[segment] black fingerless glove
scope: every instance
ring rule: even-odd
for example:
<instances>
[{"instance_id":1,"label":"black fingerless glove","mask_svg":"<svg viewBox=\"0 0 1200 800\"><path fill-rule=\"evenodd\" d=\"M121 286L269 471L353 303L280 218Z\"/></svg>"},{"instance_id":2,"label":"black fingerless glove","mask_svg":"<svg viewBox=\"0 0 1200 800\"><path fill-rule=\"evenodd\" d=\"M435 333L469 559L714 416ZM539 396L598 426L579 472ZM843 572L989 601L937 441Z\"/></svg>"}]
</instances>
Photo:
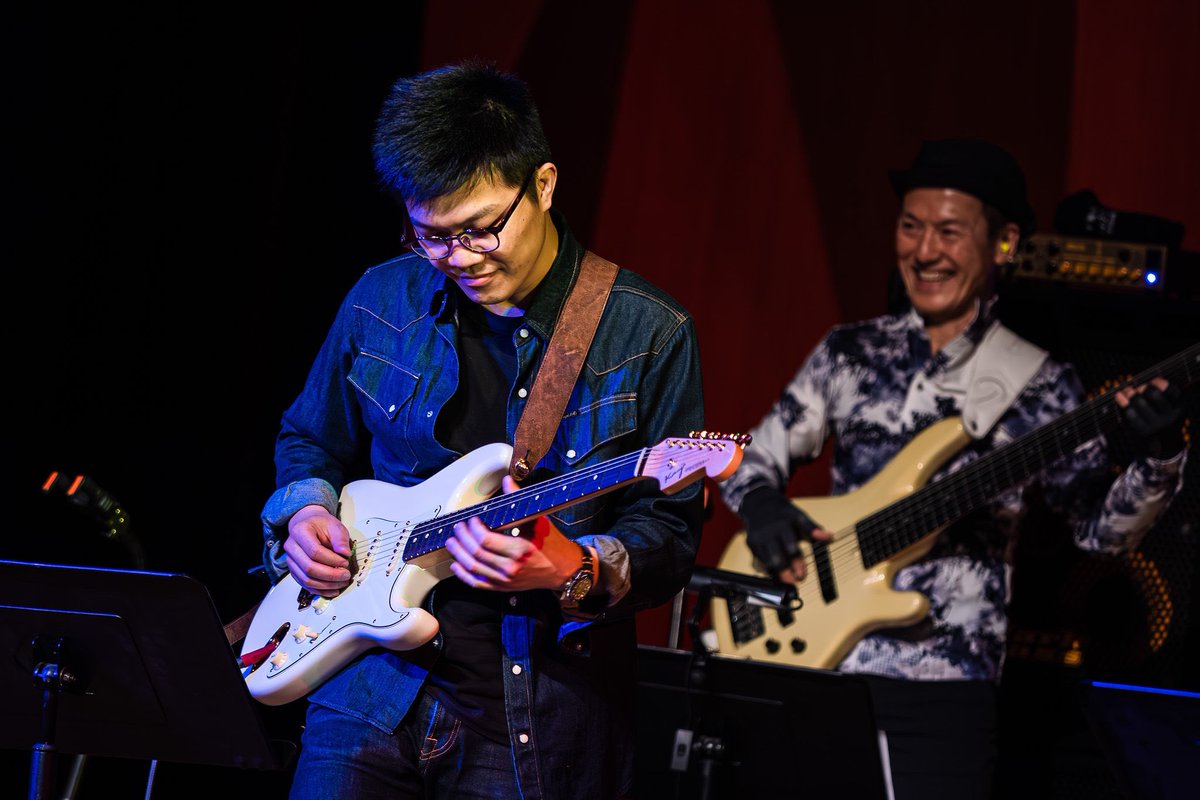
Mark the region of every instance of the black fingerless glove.
<instances>
[{"instance_id":1,"label":"black fingerless glove","mask_svg":"<svg viewBox=\"0 0 1200 800\"><path fill-rule=\"evenodd\" d=\"M764 485L753 490L745 496L739 508L739 514L745 519L747 526L747 543L753 555L773 577L789 566L792 560L799 552L798 541L810 535L818 525L778 490Z\"/></svg>"},{"instance_id":2,"label":"black fingerless glove","mask_svg":"<svg viewBox=\"0 0 1200 800\"><path fill-rule=\"evenodd\" d=\"M1184 414L1183 391L1177 386L1170 383L1165 391L1151 384L1140 393L1133 396L1123 412L1123 419L1136 441L1141 454L1159 459L1168 459L1180 453L1185 445L1182 428L1182 419Z\"/></svg>"}]
</instances>

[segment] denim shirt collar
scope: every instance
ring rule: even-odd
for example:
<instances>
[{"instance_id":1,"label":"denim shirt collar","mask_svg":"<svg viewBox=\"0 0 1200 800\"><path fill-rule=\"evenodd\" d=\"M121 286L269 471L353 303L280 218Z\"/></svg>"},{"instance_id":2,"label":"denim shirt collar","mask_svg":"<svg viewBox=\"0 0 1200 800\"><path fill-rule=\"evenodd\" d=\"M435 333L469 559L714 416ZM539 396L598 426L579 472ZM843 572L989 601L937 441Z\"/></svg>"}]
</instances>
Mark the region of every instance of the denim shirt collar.
<instances>
[{"instance_id":1,"label":"denim shirt collar","mask_svg":"<svg viewBox=\"0 0 1200 800\"><path fill-rule=\"evenodd\" d=\"M559 247L550 269L539 285L535 288L533 297L525 316L530 326L541 336L548 339L552 334L568 295L579 275L584 249L571 233L563 216L553 208L550 213L559 235Z\"/></svg>"}]
</instances>

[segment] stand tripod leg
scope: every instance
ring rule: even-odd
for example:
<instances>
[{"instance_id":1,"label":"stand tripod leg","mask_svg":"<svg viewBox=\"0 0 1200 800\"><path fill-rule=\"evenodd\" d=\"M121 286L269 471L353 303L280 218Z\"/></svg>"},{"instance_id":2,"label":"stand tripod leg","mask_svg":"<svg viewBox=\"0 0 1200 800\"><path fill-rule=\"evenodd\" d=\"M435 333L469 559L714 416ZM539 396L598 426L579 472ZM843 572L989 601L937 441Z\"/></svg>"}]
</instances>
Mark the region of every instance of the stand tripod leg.
<instances>
[{"instance_id":1,"label":"stand tripod leg","mask_svg":"<svg viewBox=\"0 0 1200 800\"><path fill-rule=\"evenodd\" d=\"M43 800L50 797L50 793L53 787L56 748L54 744L58 697L57 684L58 668L56 664L40 664L35 673L38 679L43 682L42 739L33 746L29 792L29 800Z\"/></svg>"},{"instance_id":2,"label":"stand tripod leg","mask_svg":"<svg viewBox=\"0 0 1200 800\"><path fill-rule=\"evenodd\" d=\"M75 674L59 665L65 641L59 637L52 637L52 641L46 643L48 652L45 660L39 660L34 670L34 677L43 688L42 718L41 722L42 736L40 741L34 745L33 750L28 800L49 800L55 777L54 771L56 748L55 744L58 704L61 691L75 684Z\"/></svg>"},{"instance_id":3,"label":"stand tripod leg","mask_svg":"<svg viewBox=\"0 0 1200 800\"><path fill-rule=\"evenodd\" d=\"M146 791L144 796L144 800L151 800L158 764L158 760L156 759L151 761L147 780Z\"/></svg>"},{"instance_id":4,"label":"stand tripod leg","mask_svg":"<svg viewBox=\"0 0 1200 800\"><path fill-rule=\"evenodd\" d=\"M86 764L87 756L82 754L74 756L68 777L66 786L63 792L62 797L66 800L72 800L75 798L82 780L83 770Z\"/></svg>"},{"instance_id":5,"label":"stand tripod leg","mask_svg":"<svg viewBox=\"0 0 1200 800\"><path fill-rule=\"evenodd\" d=\"M34 745L31 768L31 775L28 796L29 800L46 800L50 797L53 786L54 770L54 757L55 747L51 744L40 742Z\"/></svg>"}]
</instances>

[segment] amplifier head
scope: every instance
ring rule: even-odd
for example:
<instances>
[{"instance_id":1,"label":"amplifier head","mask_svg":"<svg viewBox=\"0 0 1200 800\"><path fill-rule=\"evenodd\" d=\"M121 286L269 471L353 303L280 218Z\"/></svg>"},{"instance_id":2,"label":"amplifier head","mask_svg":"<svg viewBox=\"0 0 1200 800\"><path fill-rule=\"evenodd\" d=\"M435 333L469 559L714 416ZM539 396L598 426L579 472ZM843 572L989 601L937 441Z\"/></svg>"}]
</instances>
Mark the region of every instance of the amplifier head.
<instances>
[{"instance_id":1,"label":"amplifier head","mask_svg":"<svg viewBox=\"0 0 1200 800\"><path fill-rule=\"evenodd\" d=\"M1011 263L1006 267L1003 277L1011 281L1034 280L1083 285L1093 289L1132 292L1161 292L1166 278L1168 250L1162 245L1116 241L1049 234L1033 234L1022 245Z\"/></svg>"}]
</instances>

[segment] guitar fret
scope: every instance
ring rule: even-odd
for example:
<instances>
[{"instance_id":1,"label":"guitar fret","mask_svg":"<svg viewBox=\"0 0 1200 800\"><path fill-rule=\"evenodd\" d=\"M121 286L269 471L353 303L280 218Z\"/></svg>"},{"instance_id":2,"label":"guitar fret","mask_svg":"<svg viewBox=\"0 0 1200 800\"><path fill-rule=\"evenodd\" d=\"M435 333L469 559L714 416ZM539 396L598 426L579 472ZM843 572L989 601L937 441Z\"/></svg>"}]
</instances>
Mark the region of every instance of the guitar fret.
<instances>
[{"instance_id":1,"label":"guitar fret","mask_svg":"<svg viewBox=\"0 0 1200 800\"><path fill-rule=\"evenodd\" d=\"M986 504L1009 487L1017 484L1072 453L1078 447L1117 428L1120 423L1120 412L1113 399L1115 390L1088 400L1061 417L969 463L954 473L924 487L859 521L856 525L864 567L886 560L934 531L963 517L972 510ZM1121 384L1125 386L1143 384L1159 374L1169 381L1189 385L1200 376L1200 343Z\"/></svg>"},{"instance_id":2,"label":"guitar fret","mask_svg":"<svg viewBox=\"0 0 1200 800\"><path fill-rule=\"evenodd\" d=\"M443 548L452 535L455 523L478 515L491 530L504 530L518 525L521 521L546 514L593 494L601 493L641 475L647 448L634 454L623 456L601 464L582 475L574 473L535 486L522 489L417 525L405 548L403 559L408 561Z\"/></svg>"},{"instance_id":3,"label":"guitar fret","mask_svg":"<svg viewBox=\"0 0 1200 800\"><path fill-rule=\"evenodd\" d=\"M812 564L823 591L827 582L840 589L846 603L837 611L827 608L826 598L808 583L802 585L805 604L792 619L759 614L757 628L744 631L736 600L728 599L731 632L723 629L724 615L713 612L721 653L809 667L834 668L863 636L864 623L894 622L874 617L863 602L874 602L878 582L887 574L877 568L903 569L931 550L937 531L990 502L996 493L1036 477L1039 472L1103 434L1109 434L1123 422L1113 391L1086 400L1057 419L975 458L959 449L970 444L961 427L963 420L950 418L917 435L874 480L841 497L829 497L830 507L814 502L810 509L814 518L837 530L831 550L834 569L831 581L826 581L820 562ZM1122 383L1118 388L1144 384L1159 374L1183 389L1200 379L1200 346L1197 342L1182 353ZM718 566L736 571L759 570L744 537L733 540ZM940 472L957 457L963 461L955 472ZM861 572L850 562L855 552L862 559ZM849 532L854 534L850 541L838 541ZM914 487L904 495L903 485Z\"/></svg>"},{"instance_id":4,"label":"guitar fret","mask_svg":"<svg viewBox=\"0 0 1200 800\"><path fill-rule=\"evenodd\" d=\"M669 494L706 476L721 481L736 469L750 437L700 432L686 438L673 438L571 474L452 510L449 505L482 495L481 487L499 484L512 450L501 445L490 445L468 454L429 479L426 486L394 486L378 480L353 480L341 489L339 517L350 531L356 561L355 580L335 598L315 597L289 574L260 603L245 637L246 642L273 642L276 646L269 660L257 662L243 673L252 696L270 706L292 701L327 680L345 662L373 646L405 651L426 644L437 632L437 621L422 607L432 579L438 580L451 555L442 551L458 523L476 516L494 530L504 530L639 479L654 480L661 491ZM411 570L405 566L424 556Z\"/></svg>"}]
</instances>

